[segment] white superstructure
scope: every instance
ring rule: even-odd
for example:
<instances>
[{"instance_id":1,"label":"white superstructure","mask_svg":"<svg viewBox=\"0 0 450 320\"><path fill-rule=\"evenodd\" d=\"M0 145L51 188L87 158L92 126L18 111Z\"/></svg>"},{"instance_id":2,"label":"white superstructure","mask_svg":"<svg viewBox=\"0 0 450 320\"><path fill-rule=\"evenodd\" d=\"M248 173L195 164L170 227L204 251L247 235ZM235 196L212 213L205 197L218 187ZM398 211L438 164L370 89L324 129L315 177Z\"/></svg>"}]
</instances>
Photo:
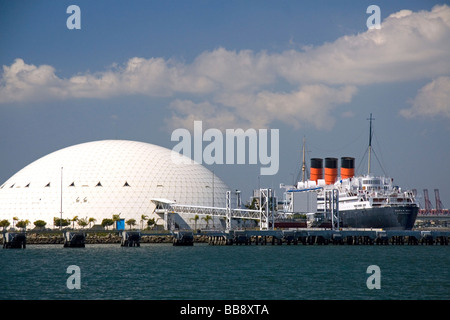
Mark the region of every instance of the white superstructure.
<instances>
[{"instance_id":1,"label":"white superstructure","mask_svg":"<svg viewBox=\"0 0 450 320\"><path fill-rule=\"evenodd\" d=\"M409 190L405 191L393 184L393 179L389 177L368 175L343 179L338 181L331 185L326 185L324 178L317 181L311 181L299 182L296 187L298 189L308 189L317 188L318 196L318 211L324 211L323 195L324 191L328 190L337 189L339 193L339 210L342 211L360 209L368 209L376 207L395 206L402 206L406 205L417 204L413 193Z\"/></svg>"}]
</instances>

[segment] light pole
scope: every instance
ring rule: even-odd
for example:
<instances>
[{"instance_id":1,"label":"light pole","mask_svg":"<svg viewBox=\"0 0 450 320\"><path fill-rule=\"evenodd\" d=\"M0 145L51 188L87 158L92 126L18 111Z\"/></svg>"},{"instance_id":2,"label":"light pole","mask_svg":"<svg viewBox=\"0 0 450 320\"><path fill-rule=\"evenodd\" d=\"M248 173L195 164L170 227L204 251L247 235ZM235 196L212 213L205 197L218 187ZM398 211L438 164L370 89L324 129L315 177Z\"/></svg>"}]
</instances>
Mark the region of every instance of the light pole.
<instances>
[{"instance_id":1,"label":"light pole","mask_svg":"<svg viewBox=\"0 0 450 320\"><path fill-rule=\"evenodd\" d=\"M60 204L60 230L62 230L62 217L63 209L62 211L63 199L63 167L61 167L61 193L60 197L61 195Z\"/></svg>"}]
</instances>

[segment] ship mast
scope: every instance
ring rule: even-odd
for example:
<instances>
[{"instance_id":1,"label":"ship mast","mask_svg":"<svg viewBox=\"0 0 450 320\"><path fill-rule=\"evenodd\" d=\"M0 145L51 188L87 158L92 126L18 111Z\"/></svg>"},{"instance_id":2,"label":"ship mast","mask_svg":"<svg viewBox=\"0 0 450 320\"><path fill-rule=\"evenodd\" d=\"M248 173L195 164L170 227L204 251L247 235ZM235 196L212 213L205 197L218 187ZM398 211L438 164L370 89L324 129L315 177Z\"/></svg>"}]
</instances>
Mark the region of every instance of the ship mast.
<instances>
[{"instance_id":1,"label":"ship mast","mask_svg":"<svg viewBox=\"0 0 450 320\"><path fill-rule=\"evenodd\" d=\"M372 121L375 120L372 116L372 112L369 119L366 119L370 121L369 132L369 139L368 156L368 175L370 175L371 169L371 160L372 142Z\"/></svg>"},{"instance_id":2,"label":"ship mast","mask_svg":"<svg viewBox=\"0 0 450 320\"><path fill-rule=\"evenodd\" d=\"M302 163L302 182L305 182L306 178L305 176L306 171L305 154L305 138L303 138L303 146L302 150L303 154Z\"/></svg>"}]
</instances>

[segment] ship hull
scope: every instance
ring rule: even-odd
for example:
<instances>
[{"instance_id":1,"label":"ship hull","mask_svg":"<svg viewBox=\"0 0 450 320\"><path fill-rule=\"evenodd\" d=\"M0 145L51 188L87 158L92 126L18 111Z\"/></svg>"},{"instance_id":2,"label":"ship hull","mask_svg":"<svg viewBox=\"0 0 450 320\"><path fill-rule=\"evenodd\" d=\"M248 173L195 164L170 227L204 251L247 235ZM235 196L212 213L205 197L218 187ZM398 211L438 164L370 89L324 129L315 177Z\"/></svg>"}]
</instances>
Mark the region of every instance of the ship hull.
<instances>
[{"instance_id":1,"label":"ship hull","mask_svg":"<svg viewBox=\"0 0 450 320\"><path fill-rule=\"evenodd\" d=\"M343 210L339 212L342 223L344 227L363 228L381 228L385 230L411 230L413 227L417 217L418 211L418 207L414 206L400 206L396 207L379 207L356 210Z\"/></svg>"}]
</instances>

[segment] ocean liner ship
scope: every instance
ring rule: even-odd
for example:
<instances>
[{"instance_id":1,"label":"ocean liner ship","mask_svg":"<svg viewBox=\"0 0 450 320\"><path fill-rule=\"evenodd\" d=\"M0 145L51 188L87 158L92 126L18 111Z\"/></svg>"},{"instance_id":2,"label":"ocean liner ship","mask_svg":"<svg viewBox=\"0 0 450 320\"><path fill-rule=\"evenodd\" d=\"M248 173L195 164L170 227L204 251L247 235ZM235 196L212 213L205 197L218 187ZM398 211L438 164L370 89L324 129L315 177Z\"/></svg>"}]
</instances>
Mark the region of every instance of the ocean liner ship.
<instances>
[{"instance_id":1,"label":"ocean liner ship","mask_svg":"<svg viewBox=\"0 0 450 320\"><path fill-rule=\"evenodd\" d=\"M309 227L340 227L363 228L379 228L387 230L410 230L414 225L419 210L419 206L412 191L408 190L403 190L398 186L394 185L392 177L376 176L370 173L370 165L372 149L372 114L370 119L370 126L368 156L368 174L355 177L355 159L350 157L341 158L340 176L338 173L338 158L325 158L325 170L323 170L323 159L317 158L311 159L310 180L305 180L305 160L303 155L303 179L294 186L290 187L281 185L286 189L285 212L306 214Z\"/></svg>"}]
</instances>

